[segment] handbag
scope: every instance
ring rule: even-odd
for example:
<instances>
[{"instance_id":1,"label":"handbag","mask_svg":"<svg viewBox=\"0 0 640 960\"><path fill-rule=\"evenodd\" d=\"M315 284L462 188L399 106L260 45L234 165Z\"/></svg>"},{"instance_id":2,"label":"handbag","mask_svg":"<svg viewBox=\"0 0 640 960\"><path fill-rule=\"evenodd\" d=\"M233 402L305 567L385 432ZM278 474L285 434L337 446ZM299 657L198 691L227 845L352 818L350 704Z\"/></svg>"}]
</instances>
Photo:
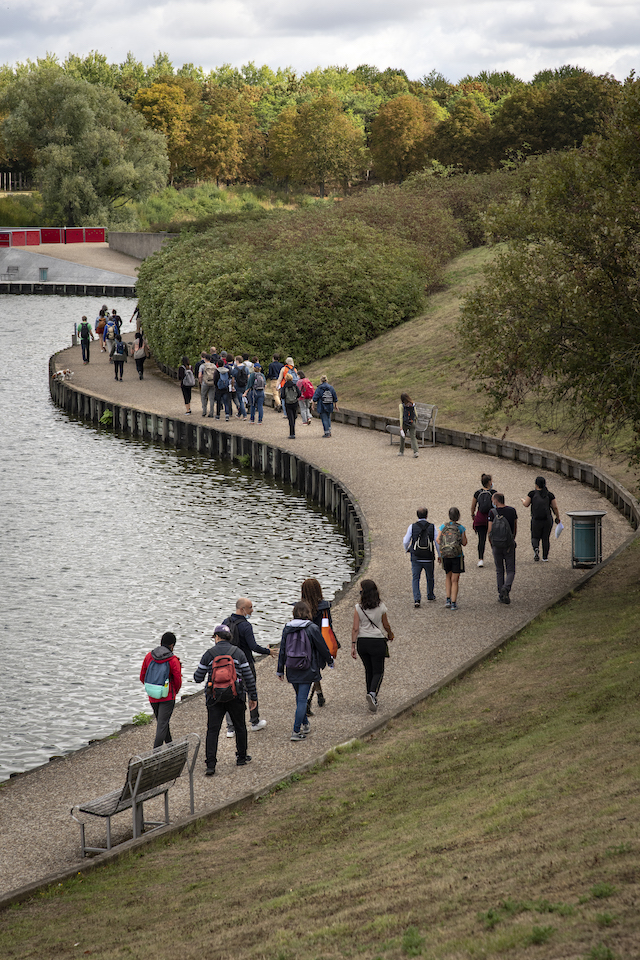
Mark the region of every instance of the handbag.
<instances>
[{"instance_id":1,"label":"handbag","mask_svg":"<svg viewBox=\"0 0 640 960\"><path fill-rule=\"evenodd\" d=\"M138 360L146 358L146 353L144 347L140 347L134 351L134 360Z\"/></svg>"},{"instance_id":2,"label":"handbag","mask_svg":"<svg viewBox=\"0 0 640 960\"><path fill-rule=\"evenodd\" d=\"M322 636L327 646L332 657L335 658L338 650L338 645L336 636L329 622L328 616L323 616L321 630Z\"/></svg>"}]
</instances>

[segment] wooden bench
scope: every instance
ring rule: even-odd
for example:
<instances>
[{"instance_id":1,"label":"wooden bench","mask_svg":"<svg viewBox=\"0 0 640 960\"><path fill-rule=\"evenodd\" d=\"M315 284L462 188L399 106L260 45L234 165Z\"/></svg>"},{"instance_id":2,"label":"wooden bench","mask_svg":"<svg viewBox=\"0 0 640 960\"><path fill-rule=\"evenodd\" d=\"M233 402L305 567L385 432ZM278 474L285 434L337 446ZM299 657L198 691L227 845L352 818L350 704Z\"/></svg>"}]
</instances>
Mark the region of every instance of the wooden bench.
<instances>
[{"instance_id":1,"label":"wooden bench","mask_svg":"<svg viewBox=\"0 0 640 960\"><path fill-rule=\"evenodd\" d=\"M10 281L18 279L19 271L19 265L7 265L6 272L1 275L0 279Z\"/></svg>"},{"instance_id":2,"label":"wooden bench","mask_svg":"<svg viewBox=\"0 0 640 960\"><path fill-rule=\"evenodd\" d=\"M111 818L121 812L131 809L133 817L133 838L140 836L147 827L156 828L169 823L168 791L180 776L186 766L189 774L190 790L190 811L194 814L194 799L193 772L200 745L200 738L194 734L189 734L185 738L157 748L147 754L132 757L129 762L124 788L109 793L97 799L75 805L70 814L80 825L82 858L89 852L101 853L111 849ZM85 839L85 824L76 814L85 814L106 819L106 847L87 846ZM144 816L143 802L164 794L164 821L145 821Z\"/></svg>"},{"instance_id":3,"label":"wooden bench","mask_svg":"<svg viewBox=\"0 0 640 960\"><path fill-rule=\"evenodd\" d=\"M430 428L432 432L431 439L432 446L436 444L436 427L435 427L438 409L438 406L420 403L415 403L417 419L416 424L416 437L424 446L426 442L426 433ZM386 431L390 433L390 442L392 445L394 436L400 437L401 425L396 426L389 423L386 427Z\"/></svg>"}]
</instances>

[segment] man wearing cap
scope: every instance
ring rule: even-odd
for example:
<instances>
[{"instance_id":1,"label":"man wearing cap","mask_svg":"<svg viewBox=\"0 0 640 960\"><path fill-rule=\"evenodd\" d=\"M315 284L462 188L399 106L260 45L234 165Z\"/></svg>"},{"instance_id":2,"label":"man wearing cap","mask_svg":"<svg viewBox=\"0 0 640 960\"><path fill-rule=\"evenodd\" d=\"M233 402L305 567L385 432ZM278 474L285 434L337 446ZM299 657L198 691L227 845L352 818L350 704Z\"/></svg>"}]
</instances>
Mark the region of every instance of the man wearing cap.
<instances>
[{"instance_id":1,"label":"man wearing cap","mask_svg":"<svg viewBox=\"0 0 640 960\"><path fill-rule=\"evenodd\" d=\"M166 696L156 697L149 693L149 700L157 722L154 749L166 743L172 743L172 738L169 724L175 705L176 697L181 687L182 681L180 659L173 653L176 641L176 637L173 632L167 631L162 636L160 645L145 655L140 674L140 680L144 685L149 667L152 662L168 667L168 690Z\"/></svg>"},{"instance_id":2,"label":"man wearing cap","mask_svg":"<svg viewBox=\"0 0 640 960\"><path fill-rule=\"evenodd\" d=\"M208 715L208 721L206 741L206 765L205 776L212 776L215 772L219 734L223 718L227 712L231 717L234 725L236 740L236 766L243 766L252 760L247 753L247 731L245 719L245 689L249 692L249 709L257 708L257 695L254 677L245 656L241 650L231 642L231 631L225 623L215 627L213 635L215 644L204 653L199 664L194 673L194 681L199 684L210 674L212 661L218 656L232 656L237 674L237 695L232 699L220 703L214 700L210 691L206 691L206 703Z\"/></svg>"}]
</instances>

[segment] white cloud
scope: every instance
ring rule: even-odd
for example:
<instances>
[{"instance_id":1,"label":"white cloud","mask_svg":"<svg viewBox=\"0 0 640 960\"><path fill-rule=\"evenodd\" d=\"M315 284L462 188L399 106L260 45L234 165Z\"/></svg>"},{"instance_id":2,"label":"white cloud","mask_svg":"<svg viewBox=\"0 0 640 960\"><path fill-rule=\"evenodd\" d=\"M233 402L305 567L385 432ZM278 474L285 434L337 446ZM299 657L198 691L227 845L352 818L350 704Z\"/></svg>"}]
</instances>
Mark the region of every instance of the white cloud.
<instances>
[{"instance_id":1,"label":"white cloud","mask_svg":"<svg viewBox=\"0 0 640 960\"><path fill-rule=\"evenodd\" d=\"M209 69L228 61L238 66L251 60L275 67L293 66L298 72L333 64L354 67L362 63L403 68L414 79L436 69L452 80L485 69L510 70L528 80L537 70L572 62L599 72L609 71L621 79L640 62L640 5L622 0L454 0L397 0L392 5L385 0L328 0L324 5L312 0L222 0L169 3L165 0L141 0L135 6L120 0L107 4L34 0L10 0L3 10L0 37L0 63L37 58L51 50L63 60L70 51L83 55L96 48L114 62L122 62L129 50L147 65L158 50L166 51L176 66L188 61Z\"/></svg>"}]
</instances>

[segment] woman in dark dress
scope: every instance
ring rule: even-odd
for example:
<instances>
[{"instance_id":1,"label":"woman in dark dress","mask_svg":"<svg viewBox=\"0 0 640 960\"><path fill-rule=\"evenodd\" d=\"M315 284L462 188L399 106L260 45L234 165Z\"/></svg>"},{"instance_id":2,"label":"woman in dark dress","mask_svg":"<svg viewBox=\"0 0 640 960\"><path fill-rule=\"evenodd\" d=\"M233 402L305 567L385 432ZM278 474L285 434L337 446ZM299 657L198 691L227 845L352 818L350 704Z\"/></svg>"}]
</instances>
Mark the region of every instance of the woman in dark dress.
<instances>
[{"instance_id":1,"label":"woman in dark dress","mask_svg":"<svg viewBox=\"0 0 640 960\"><path fill-rule=\"evenodd\" d=\"M318 580L314 578L308 578L303 582L301 590L301 598L309 604L311 615L311 619L322 632L323 622L325 620L333 632L333 629L330 607L331 603L323 598L322 589ZM307 714L313 716L311 708L314 694L317 693L317 703L319 707L324 707L326 700L319 680L313 684L307 705ZM337 649L341 645L336 642ZM335 652L331 651L334 657Z\"/></svg>"}]
</instances>

